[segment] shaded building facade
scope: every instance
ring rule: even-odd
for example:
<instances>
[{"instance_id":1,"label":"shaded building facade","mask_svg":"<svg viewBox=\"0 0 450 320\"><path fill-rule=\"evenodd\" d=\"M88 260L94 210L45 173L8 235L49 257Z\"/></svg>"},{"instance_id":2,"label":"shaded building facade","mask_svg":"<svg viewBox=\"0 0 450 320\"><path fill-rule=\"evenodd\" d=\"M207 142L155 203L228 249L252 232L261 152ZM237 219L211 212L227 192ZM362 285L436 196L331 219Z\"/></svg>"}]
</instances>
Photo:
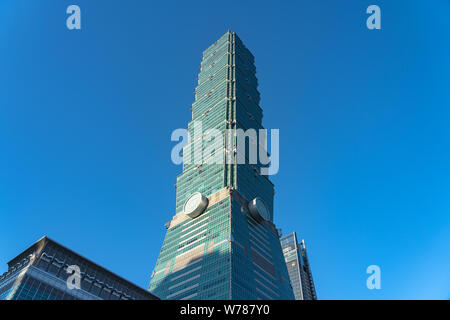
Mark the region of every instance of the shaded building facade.
<instances>
[{"instance_id":1,"label":"shaded building facade","mask_svg":"<svg viewBox=\"0 0 450 320\"><path fill-rule=\"evenodd\" d=\"M317 297L312 275L310 265L308 259L304 239L299 243L295 232L294 232L280 239L281 243L292 287L296 300L317 300Z\"/></svg>"},{"instance_id":2,"label":"shaded building facade","mask_svg":"<svg viewBox=\"0 0 450 320\"><path fill-rule=\"evenodd\" d=\"M191 138L183 150L183 172L177 177L175 215L166 225L167 232L155 267L152 273L149 290L162 299L198 299L202 300L229 299L294 299L279 239L279 234L273 222L273 209L274 187L270 180L260 172L261 163L238 163L238 156L248 153L236 143L236 130L262 129L263 112L259 105L260 97L253 56L236 34L229 31L204 51L192 109L192 118L187 127ZM203 133L213 130L222 133L222 140L205 141L196 137L196 127L200 124ZM198 150L205 156L200 162L190 161ZM224 159L223 163L210 163L211 158ZM216 142L218 147L210 148Z\"/></svg>"},{"instance_id":3,"label":"shaded building facade","mask_svg":"<svg viewBox=\"0 0 450 320\"><path fill-rule=\"evenodd\" d=\"M43 237L8 263L8 270L0 276L0 300L153 300L158 298L147 291L120 277L54 241L47 237ZM80 272L78 277L80 286L75 288L68 286L68 279L74 272L66 272L70 266L77 266Z\"/></svg>"}]
</instances>

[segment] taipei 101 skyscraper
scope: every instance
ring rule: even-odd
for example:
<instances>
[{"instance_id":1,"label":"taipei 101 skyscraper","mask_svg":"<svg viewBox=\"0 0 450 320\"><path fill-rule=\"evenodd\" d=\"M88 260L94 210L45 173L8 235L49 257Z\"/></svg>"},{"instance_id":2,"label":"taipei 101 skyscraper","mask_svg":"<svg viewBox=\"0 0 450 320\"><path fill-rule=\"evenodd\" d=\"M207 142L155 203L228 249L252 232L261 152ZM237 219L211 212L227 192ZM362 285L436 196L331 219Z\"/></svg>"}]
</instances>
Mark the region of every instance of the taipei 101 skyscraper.
<instances>
[{"instance_id":1,"label":"taipei 101 skyscraper","mask_svg":"<svg viewBox=\"0 0 450 320\"><path fill-rule=\"evenodd\" d=\"M274 187L266 175L261 174L261 163L238 162L239 155L247 156L247 147L241 148L232 132L262 129L262 110L259 105L260 97L253 56L236 34L229 31L204 51L195 94L195 101L192 105L192 120L188 123L189 143L183 150L183 172L177 177L176 210L171 221L166 224L167 232L156 265L152 274L149 289L154 294L162 299L186 300L247 299L278 300L294 299L293 293L279 239L280 235L273 222L273 209ZM200 161L186 161L196 158L195 153L211 149L211 143L219 143L212 154L203 155ZM222 133L223 139L203 140L201 136L211 130ZM195 131L200 122L202 132L199 138ZM225 160L221 162L208 161L212 158Z\"/></svg>"}]
</instances>

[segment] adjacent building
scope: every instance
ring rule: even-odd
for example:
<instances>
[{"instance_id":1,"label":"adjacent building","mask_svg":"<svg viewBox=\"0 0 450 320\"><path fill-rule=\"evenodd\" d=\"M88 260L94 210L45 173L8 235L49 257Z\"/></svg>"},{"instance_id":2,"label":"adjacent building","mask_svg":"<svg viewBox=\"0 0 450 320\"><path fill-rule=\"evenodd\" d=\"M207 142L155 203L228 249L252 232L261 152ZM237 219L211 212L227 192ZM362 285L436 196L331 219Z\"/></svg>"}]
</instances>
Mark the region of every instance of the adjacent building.
<instances>
[{"instance_id":1,"label":"adjacent building","mask_svg":"<svg viewBox=\"0 0 450 320\"><path fill-rule=\"evenodd\" d=\"M299 243L295 231L281 239L281 243L290 279L296 300L317 300L317 297L314 284L310 266L308 259L304 239Z\"/></svg>"},{"instance_id":2,"label":"adjacent building","mask_svg":"<svg viewBox=\"0 0 450 320\"><path fill-rule=\"evenodd\" d=\"M191 138L183 151L183 170L176 180L176 207L174 216L166 225L167 232L150 282L149 290L162 299L203 299L207 300L222 299L294 299L289 277L280 244L279 234L273 222L273 209L274 187L271 181L260 172L261 163L239 163L239 155L247 157L247 152L236 141L236 130L262 129L263 111L259 105L260 97L253 56L236 34L229 31L204 51L195 92L195 101L192 105L192 119L187 126ZM212 131L219 132L222 139L202 139L202 135ZM198 161L186 161L200 155L204 156ZM223 163L218 163L210 159L224 159ZM196 132L200 125L201 129L200 138Z\"/></svg>"},{"instance_id":3,"label":"adjacent building","mask_svg":"<svg viewBox=\"0 0 450 320\"><path fill-rule=\"evenodd\" d=\"M153 300L158 298L143 288L139 287L52 240L45 236L8 263L8 271L0 276L0 300ZM67 279L73 275L77 276L80 281Z\"/></svg>"},{"instance_id":4,"label":"adjacent building","mask_svg":"<svg viewBox=\"0 0 450 320\"><path fill-rule=\"evenodd\" d=\"M299 244L295 232L283 238L274 223L273 203L274 187L268 176L261 174L261 162L247 161L243 163L238 159L249 159L249 146L238 143L236 131L254 130L260 134L262 127L263 111L259 105L260 99L253 56L236 34L229 31L204 51L192 109L192 119L187 126L190 138L183 150L183 170L176 180L176 205L174 217L166 223L166 235L155 267L152 274L148 291L133 284L45 236L9 262L7 272L0 276L0 300L152 300L157 298L172 300L213 300L218 299L243 300L313 300L317 298L305 248L304 241ZM68 278L73 275L74 265L79 271L79 287ZM203 139L204 135L213 130L217 133L214 140ZM249 143L260 144L259 136L254 142L250 134Z\"/></svg>"}]
</instances>

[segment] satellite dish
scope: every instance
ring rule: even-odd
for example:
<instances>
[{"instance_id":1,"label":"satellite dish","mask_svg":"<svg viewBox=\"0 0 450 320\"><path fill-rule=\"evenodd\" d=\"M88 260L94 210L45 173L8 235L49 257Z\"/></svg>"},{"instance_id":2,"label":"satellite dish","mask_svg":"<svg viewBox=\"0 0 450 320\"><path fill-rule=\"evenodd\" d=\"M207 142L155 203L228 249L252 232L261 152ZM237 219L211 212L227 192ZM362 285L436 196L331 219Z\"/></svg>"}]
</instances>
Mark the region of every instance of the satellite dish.
<instances>
[{"instance_id":1,"label":"satellite dish","mask_svg":"<svg viewBox=\"0 0 450 320\"><path fill-rule=\"evenodd\" d=\"M269 210L262 199L258 197L249 202L248 207L248 208L252 217L259 221L262 220L266 220L266 221L270 220L270 214Z\"/></svg>"},{"instance_id":2,"label":"satellite dish","mask_svg":"<svg viewBox=\"0 0 450 320\"><path fill-rule=\"evenodd\" d=\"M201 194L202 193L197 192L197 193L192 194L185 202L183 210L185 214L192 218L195 218L202 214L206 208L208 204L208 199Z\"/></svg>"}]
</instances>

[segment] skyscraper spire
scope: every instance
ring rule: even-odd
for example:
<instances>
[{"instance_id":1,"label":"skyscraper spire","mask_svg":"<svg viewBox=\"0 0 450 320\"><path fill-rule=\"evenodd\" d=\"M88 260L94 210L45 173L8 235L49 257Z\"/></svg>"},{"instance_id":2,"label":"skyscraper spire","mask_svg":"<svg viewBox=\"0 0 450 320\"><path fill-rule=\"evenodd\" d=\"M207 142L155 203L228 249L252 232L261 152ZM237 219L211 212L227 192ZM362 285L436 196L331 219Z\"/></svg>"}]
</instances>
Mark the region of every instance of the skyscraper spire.
<instances>
[{"instance_id":1,"label":"skyscraper spire","mask_svg":"<svg viewBox=\"0 0 450 320\"><path fill-rule=\"evenodd\" d=\"M183 171L177 178L176 213L168 225L165 239L151 279L149 290L162 299L290 299L294 298L279 240L279 234L273 222L273 206L274 188L268 177L260 174L261 163L239 162L239 156L244 155L244 159L248 158L247 146L240 145L236 140L237 132L252 129L256 131L262 129L262 110L259 105L260 97L253 56L234 32L228 31L204 51L192 110L192 120L188 123L189 141L183 151ZM213 131L215 138L209 139ZM256 138L249 136L249 141Z\"/></svg>"}]
</instances>

